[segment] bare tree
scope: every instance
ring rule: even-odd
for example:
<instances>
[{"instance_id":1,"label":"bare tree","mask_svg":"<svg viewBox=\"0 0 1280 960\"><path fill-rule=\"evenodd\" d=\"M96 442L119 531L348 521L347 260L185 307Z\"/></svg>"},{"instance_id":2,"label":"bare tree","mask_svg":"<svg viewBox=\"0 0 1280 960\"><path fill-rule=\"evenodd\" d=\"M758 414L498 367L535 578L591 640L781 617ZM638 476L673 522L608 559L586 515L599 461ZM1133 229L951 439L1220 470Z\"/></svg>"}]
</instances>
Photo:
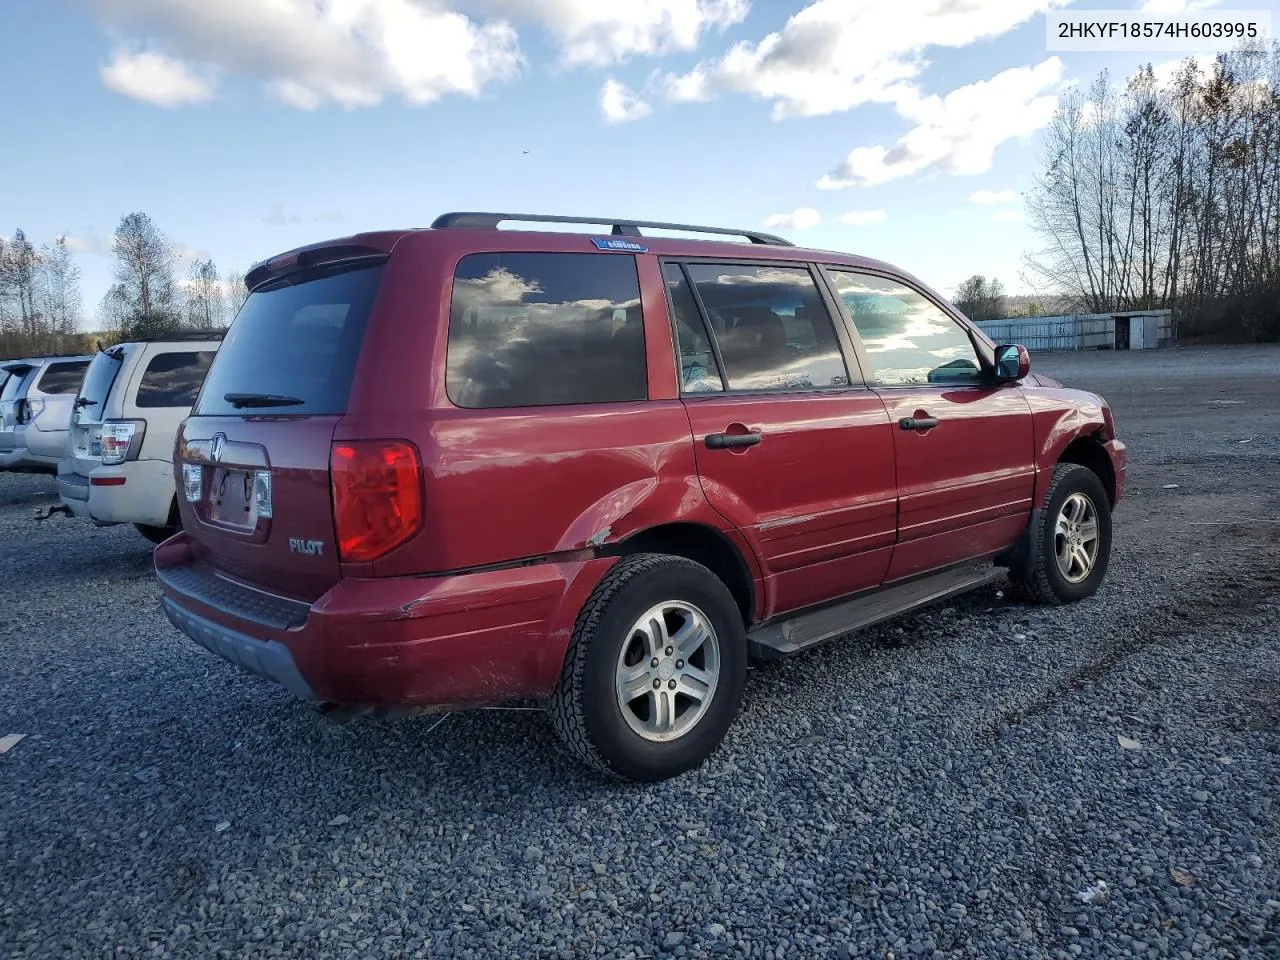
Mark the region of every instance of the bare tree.
<instances>
[{"instance_id":1,"label":"bare tree","mask_svg":"<svg viewBox=\"0 0 1280 960\"><path fill-rule=\"evenodd\" d=\"M228 308L228 321L232 320L242 307L248 296L248 291L245 284L245 272L232 270L227 272L224 281L224 290Z\"/></svg>"},{"instance_id":2,"label":"bare tree","mask_svg":"<svg viewBox=\"0 0 1280 960\"><path fill-rule=\"evenodd\" d=\"M128 293L123 284L115 283L108 290L99 303L97 310L97 322L100 329L121 338L128 335L132 311Z\"/></svg>"},{"instance_id":3,"label":"bare tree","mask_svg":"<svg viewBox=\"0 0 1280 960\"><path fill-rule=\"evenodd\" d=\"M1195 328L1238 336L1280 338L1280 42L1220 54L1207 74L1189 59L1165 88L1149 66L1133 77L1118 96L1104 72L1085 94L1073 89L1064 94L1044 140L1044 167L1028 199L1029 222L1042 240L1042 248L1027 258L1028 277L1068 296L1076 307L1095 311L1172 306Z\"/></svg>"},{"instance_id":4,"label":"bare tree","mask_svg":"<svg viewBox=\"0 0 1280 960\"><path fill-rule=\"evenodd\" d=\"M113 251L116 261L114 275L128 306L128 330L131 335L146 335L166 332L177 324L179 315L174 270L177 258L170 242L145 213L135 211L123 217L114 234Z\"/></svg>"},{"instance_id":5,"label":"bare tree","mask_svg":"<svg viewBox=\"0 0 1280 960\"><path fill-rule=\"evenodd\" d=\"M11 287L6 267L9 255L9 244L7 238L0 234L0 356L7 357L16 353L22 352L17 346L19 335L19 323L11 305Z\"/></svg>"},{"instance_id":6,"label":"bare tree","mask_svg":"<svg viewBox=\"0 0 1280 960\"><path fill-rule=\"evenodd\" d=\"M222 283L215 264L211 259L197 259L191 265L187 288L187 313L190 324L197 329L213 330L226 327L226 306Z\"/></svg>"},{"instance_id":7,"label":"bare tree","mask_svg":"<svg viewBox=\"0 0 1280 960\"><path fill-rule=\"evenodd\" d=\"M60 340L76 334L82 311L82 301L80 287L81 272L67 243L66 236L57 239L53 245L42 248L39 293L39 301L43 318L51 335Z\"/></svg>"},{"instance_id":8,"label":"bare tree","mask_svg":"<svg viewBox=\"0 0 1280 960\"><path fill-rule=\"evenodd\" d=\"M5 245L0 263L0 286L15 332L26 341L28 352L41 349L43 339L39 305L37 301L40 263L39 254L21 229L17 229L11 241Z\"/></svg>"}]
</instances>

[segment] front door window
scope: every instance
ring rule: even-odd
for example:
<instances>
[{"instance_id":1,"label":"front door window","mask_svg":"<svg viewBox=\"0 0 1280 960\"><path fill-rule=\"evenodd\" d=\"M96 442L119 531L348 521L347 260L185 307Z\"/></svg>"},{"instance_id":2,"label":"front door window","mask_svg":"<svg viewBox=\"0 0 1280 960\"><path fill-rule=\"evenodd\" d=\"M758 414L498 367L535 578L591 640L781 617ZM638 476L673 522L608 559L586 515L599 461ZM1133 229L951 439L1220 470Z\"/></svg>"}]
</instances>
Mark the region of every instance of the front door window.
<instances>
[{"instance_id":1,"label":"front door window","mask_svg":"<svg viewBox=\"0 0 1280 960\"><path fill-rule=\"evenodd\" d=\"M838 293L846 305L866 350L876 384L881 386L946 385L976 385L982 382L981 365L967 332L940 308L919 293L899 282L878 276L847 271L831 271L831 276Z\"/></svg>"}]
</instances>

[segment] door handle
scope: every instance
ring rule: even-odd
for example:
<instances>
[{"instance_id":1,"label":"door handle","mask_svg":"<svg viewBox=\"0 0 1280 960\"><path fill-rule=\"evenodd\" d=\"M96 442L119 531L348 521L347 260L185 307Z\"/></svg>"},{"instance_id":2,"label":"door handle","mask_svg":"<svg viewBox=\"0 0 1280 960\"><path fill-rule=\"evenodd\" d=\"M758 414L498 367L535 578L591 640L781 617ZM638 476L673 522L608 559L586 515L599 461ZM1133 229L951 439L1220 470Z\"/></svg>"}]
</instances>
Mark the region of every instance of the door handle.
<instances>
[{"instance_id":1,"label":"door handle","mask_svg":"<svg viewBox=\"0 0 1280 960\"><path fill-rule=\"evenodd\" d=\"M711 449L743 448L758 445L761 441L761 435L758 431L734 434L723 433L711 434L705 438L706 446Z\"/></svg>"},{"instance_id":2,"label":"door handle","mask_svg":"<svg viewBox=\"0 0 1280 960\"><path fill-rule=\"evenodd\" d=\"M899 425L902 430L910 431L925 430L931 429L937 427L939 422L937 418L931 417L907 417L899 420Z\"/></svg>"}]
</instances>

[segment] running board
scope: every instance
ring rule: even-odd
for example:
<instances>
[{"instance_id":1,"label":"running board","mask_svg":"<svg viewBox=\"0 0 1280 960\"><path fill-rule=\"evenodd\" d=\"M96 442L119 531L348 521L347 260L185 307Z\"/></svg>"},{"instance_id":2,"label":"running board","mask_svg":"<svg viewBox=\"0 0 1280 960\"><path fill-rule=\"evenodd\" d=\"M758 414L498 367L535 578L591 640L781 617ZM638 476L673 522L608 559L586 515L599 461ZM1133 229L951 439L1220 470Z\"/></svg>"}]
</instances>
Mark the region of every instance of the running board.
<instances>
[{"instance_id":1,"label":"running board","mask_svg":"<svg viewBox=\"0 0 1280 960\"><path fill-rule=\"evenodd\" d=\"M1005 578L1007 573L1003 568L990 566L977 568L966 566L946 570L872 591L823 608L759 626L748 632L748 641L753 655L769 659L780 658L845 635L915 609L950 598Z\"/></svg>"}]
</instances>

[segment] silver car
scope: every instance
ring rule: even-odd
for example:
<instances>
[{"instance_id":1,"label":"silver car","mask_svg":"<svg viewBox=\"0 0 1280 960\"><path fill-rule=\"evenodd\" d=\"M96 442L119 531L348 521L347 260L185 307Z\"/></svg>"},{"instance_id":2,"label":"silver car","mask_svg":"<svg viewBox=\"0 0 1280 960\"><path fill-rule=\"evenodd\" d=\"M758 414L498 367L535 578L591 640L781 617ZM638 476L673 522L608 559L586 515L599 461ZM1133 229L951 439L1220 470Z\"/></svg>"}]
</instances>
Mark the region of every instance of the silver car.
<instances>
[{"instance_id":1,"label":"silver car","mask_svg":"<svg viewBox=\"0 0 1280 960\"><path fill-rule=\"evenodd\" d=\"M91 356L33 358L5 363L4 368L10 375L0 394L0 469L54 473L67 448L71 415L76 396Z\"/></svg>"}]
</instances>

